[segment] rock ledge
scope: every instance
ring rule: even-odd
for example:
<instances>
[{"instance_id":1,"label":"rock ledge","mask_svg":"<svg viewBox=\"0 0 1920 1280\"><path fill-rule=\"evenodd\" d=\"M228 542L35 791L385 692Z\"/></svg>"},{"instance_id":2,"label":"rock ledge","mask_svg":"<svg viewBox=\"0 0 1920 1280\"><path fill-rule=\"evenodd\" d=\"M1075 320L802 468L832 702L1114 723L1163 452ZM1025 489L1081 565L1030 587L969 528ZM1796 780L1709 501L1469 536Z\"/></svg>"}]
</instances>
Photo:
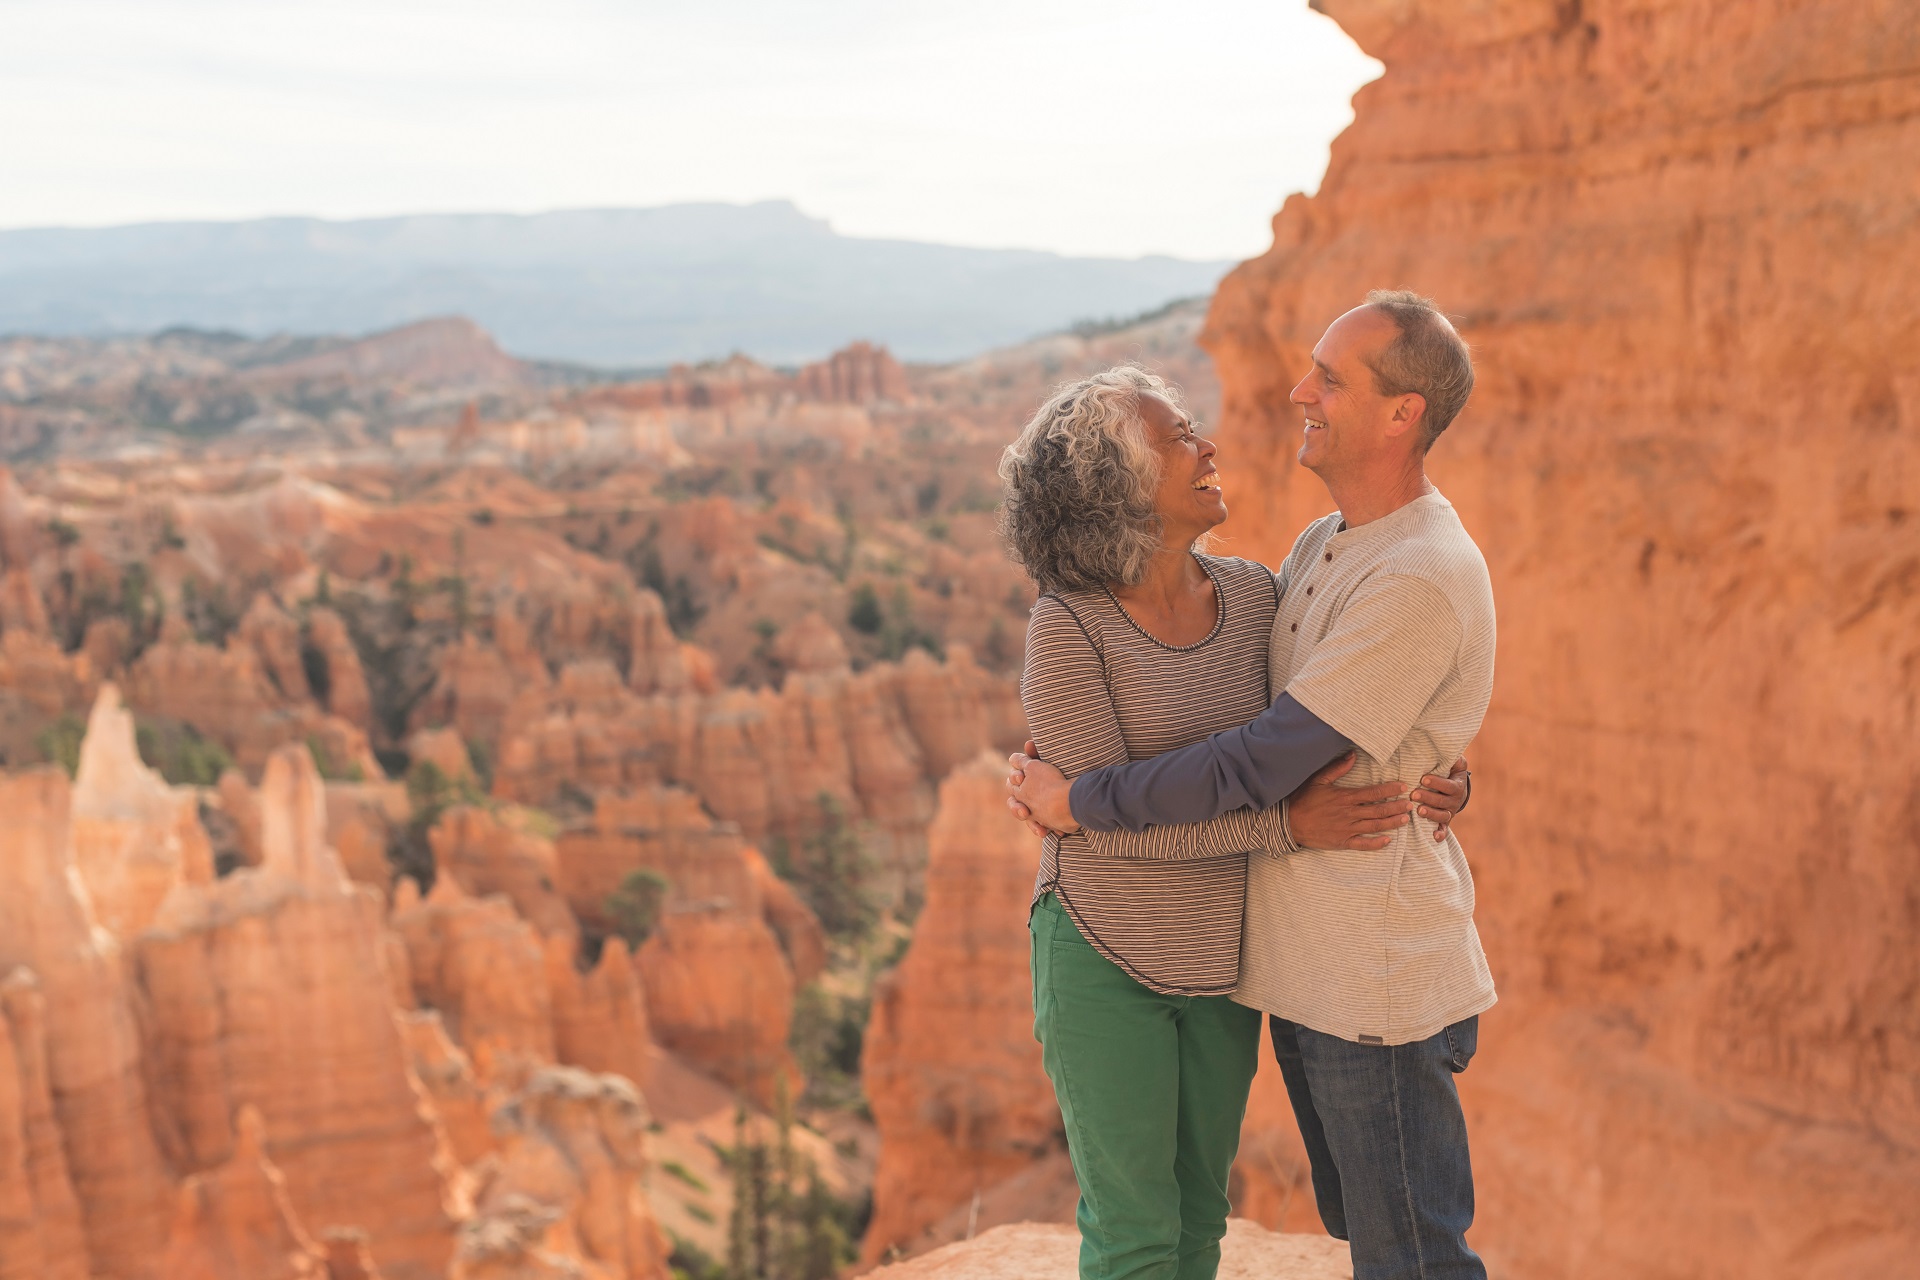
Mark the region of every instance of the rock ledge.
<instances>
[{"instance_id":1,"label":"rock ledge","mask_svg":"<svg viewBox=\"0 0 1920 1280\"><path fill-rule=\"evenodd\" d=\"M868 1273L872 1280L1076 1280L1079 1237L1077 1230L1069 1226L1020 1222L990 1230L969 1241L949 1245L925 1256ZM1352 1273L1347 1245L1330 1237L1274 1233L1246 1220L1233 1219L1224 1242L1218 1280L1351 1280Z\"/></svg>"}]
</instances>

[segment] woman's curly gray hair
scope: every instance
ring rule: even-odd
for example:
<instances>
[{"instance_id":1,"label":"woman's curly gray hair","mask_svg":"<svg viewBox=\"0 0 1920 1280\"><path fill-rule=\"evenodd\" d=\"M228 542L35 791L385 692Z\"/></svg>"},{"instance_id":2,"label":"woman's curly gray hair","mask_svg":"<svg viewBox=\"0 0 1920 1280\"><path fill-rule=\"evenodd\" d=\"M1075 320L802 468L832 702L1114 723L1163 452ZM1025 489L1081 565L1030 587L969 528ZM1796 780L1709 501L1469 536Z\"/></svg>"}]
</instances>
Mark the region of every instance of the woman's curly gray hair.
<instances>
[{"instance_id":1,"label":"woman's curly gray hair","mask_svg":"<svg viewBox=\"0 0 1920 1280\"><path fill-rule=\"evenodd\" d=\"M1012 555L1044 593L1140 583L1163 540L1154 500L1162 462L1147 438L1138 397L1149 392L1180 406L1178 389L1136 365L1120 365L1060 388L1036 413L1002 455L998 473L1004 485L1000 529Z\"/></svg>"}]
</instances>

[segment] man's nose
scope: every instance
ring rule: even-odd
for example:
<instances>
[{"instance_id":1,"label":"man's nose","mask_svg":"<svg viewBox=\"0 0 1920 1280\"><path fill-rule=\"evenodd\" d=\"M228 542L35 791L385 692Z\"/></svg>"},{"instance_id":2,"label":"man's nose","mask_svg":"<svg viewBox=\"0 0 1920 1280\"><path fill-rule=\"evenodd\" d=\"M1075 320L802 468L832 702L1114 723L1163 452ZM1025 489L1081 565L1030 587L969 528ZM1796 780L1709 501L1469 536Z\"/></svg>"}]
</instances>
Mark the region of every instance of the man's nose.
<instances>
[{"instance_id":1,"label":"man's nose","mask_svg":"<svg viewBox=\"0 0 1920 1280\"><path fill-rule=\"evenodd\" d=\"M1311 374L1300 380L1291 391L1289 397L1291 401L1296 404L1305 405L1311 402L1311 393L1309 387L1311 380Z\"/></svg>"}]
</instances>

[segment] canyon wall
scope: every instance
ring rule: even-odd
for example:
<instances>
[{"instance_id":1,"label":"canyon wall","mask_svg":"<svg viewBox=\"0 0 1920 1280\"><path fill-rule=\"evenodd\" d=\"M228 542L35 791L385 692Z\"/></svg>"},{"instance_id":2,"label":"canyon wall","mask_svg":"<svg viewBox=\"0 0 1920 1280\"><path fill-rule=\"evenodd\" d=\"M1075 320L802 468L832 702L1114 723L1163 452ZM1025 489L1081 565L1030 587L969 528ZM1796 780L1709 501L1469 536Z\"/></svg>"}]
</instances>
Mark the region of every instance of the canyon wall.
<instances>
[{"instance_id":1,"label":"canyon wall","mask_svg":"<svg viewBox=\"0 0 1920 1280\"><path fill-rule=\"evenodd\" d=\"M1905 1273L1920 1242L1920 895L1920 165L1920 11L1886 2L1836 11L1804 0L1730 7L1701 0L1500 0L1463 9L1425 0L1320 0L1386 71L1361 93L1318 196L1291 198L1274 221L1275 246L1225 279L1204 336L1224 386L1220 464L1231 486L1228 550L1275 561L1330 501L1316 478L1293 465L1301 418L1287 397L1324 325L1376 287L1414 287L1459 317L1480 371L1472 403L1431 454L1431 472L1487 553L1501 617L1497 693L1473 757L1477 799L1460 829L1478 880L1478 919L1501 992L1464 1088L1481 1204L1473 1239L1502 1273L1535 1277L1828 1277Z\"/></svg>"}]
</instances>

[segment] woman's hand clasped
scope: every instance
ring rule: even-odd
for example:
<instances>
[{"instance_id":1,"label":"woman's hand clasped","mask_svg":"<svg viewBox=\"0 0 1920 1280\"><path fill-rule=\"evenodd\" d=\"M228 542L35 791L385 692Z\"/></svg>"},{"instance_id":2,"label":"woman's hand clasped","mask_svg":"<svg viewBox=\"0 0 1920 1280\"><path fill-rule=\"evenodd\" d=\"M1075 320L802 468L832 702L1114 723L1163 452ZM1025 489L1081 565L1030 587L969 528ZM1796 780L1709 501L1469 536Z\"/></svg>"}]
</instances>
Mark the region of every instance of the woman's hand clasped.
<instances>
[{"instance_id":1,"label":"woman's hand clasped","mask_svg":"<svg viewBox=\"0 0 1920 1280\"><path fill-rule=\"evenodd\" d=\"M1449 775L1423 775L1418 789L1410 789L1405 782L1391 781L1367 787L1338 786L1335 781L1351 770L1356 758L1350 753L1317 772L1289 798L1288 826L1296 842L1304 848L1374 850L1387 847L1393 831L1410 823L1414 813L1435 823L1434 842L1443 842L1467 795L1468 766L1464 756L1456 761Z\"/></svg>"},{"instance_id":2,"label":"woman's hand clasped","mask_svg":"<svg viewBox=\"0 0 1920 1280\"><path fill-rule=\"evenodd\" d=\"M1009 756L1009 774L1007 778L1007 803L1010 813L1035 835L1044 836L1050 831L1066 834L1080 830L1069 808L1070 784L1059 769L1036 758L1037 746L1029 740L1023 750Z\"/></svg>"}]
</instances>

